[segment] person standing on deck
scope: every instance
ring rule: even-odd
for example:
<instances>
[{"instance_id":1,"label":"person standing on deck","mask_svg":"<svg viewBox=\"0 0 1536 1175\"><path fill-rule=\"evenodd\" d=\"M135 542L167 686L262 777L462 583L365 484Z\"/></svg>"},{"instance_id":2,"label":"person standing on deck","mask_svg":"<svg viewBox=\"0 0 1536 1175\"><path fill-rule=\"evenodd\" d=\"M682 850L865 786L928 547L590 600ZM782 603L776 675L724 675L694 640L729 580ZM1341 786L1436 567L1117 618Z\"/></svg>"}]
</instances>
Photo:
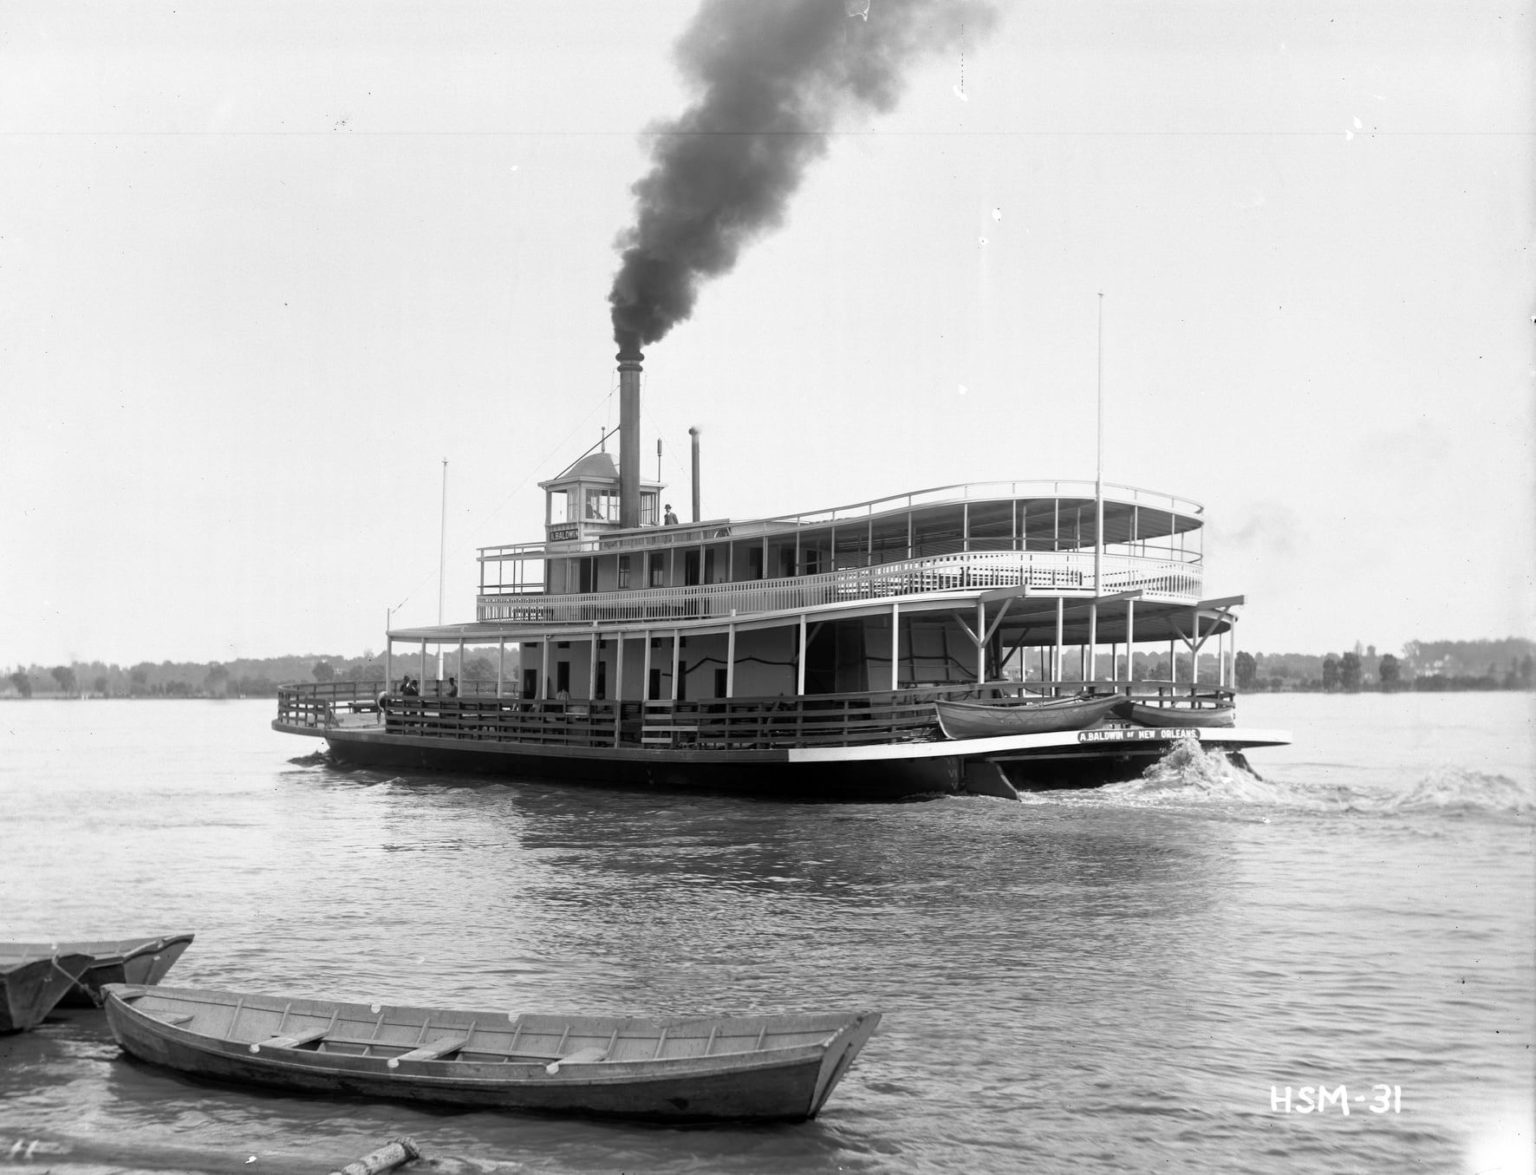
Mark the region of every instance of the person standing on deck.
<instances>
[{"instance_id":1,"label":"person standing on deck","mask_svg":"<svg viewBox=\"0 0 1536 1175\"><path fill-rule=\"evenodd\" d=\"M664 525L669 526L675 526L679 524L678 518L670 504L666 504L664 508Z\"/></svg>"}]
</instances>

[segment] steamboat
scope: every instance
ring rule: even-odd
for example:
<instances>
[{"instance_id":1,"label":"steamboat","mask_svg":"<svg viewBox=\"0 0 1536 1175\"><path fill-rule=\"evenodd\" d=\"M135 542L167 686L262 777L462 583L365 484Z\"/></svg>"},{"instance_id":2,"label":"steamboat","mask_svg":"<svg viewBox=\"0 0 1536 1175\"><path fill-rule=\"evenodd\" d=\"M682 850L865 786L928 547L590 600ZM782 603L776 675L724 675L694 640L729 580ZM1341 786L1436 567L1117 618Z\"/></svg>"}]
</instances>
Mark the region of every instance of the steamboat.
<instances>
[{"instance_id":1,"label":"steamboat","mask_svg":"<svg viewBox=\"0 0 1536 1175\"><path fill-rule=\"evenodd\" d=\"M1233 631L1242 596L1203 596L1203 506L1175 496L1093 480L951 485L801 514L743 520L699 517L698 432L693 435L692 519L683 524L662 508L664 484L640 477L639 409L643 354L621 339L619 456L592 451L545 483L543 540L481 548L475 618L464 623L393 629L386 634L385 682L298 683L280 688L275 730L325 740L335 761L386 768L466 771L511 778L845 801L894 800L968 792L1016 798L1020 789L1088 786L1133 777L1184 739L1245 765L1244 751L1289 742L1288 733L1238 725L1232 693ZM495 649L495 680L455 683L428 680L433 654L470 649ZM1132 662L1137 647L1167 656L1164 675L1152 680ZM421 693L391 684L402 666L429 683Z\"/></svg>"}]
</instances>

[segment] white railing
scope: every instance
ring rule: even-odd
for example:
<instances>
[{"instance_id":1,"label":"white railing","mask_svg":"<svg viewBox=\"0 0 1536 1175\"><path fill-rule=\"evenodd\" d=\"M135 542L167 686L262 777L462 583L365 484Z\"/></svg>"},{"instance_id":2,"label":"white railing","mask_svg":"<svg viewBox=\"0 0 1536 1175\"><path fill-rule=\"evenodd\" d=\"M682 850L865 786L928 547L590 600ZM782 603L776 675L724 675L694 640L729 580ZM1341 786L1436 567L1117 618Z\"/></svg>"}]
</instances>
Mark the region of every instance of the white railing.
<instances>
[{"instance_id":1,"label":"white railing","mask_svg":"<svg viewBox=\"0 0 1536 1175\"><path fill-rule=\"evenodd\" d=\"M477 620L570 624L610 621L698 619L795 611L829 604L924 594L1026 586L1048 592L1105 594L1140 589L1148 599L1186 603L1198 602L1203 585L1199 561L1159 559L1124 555L1103 555L1101 581L1095 586L1093 552L992 551L954 553L806 576L755 581L546 596L517 593L483 594L477 598Z\"/></svg>"}]
</instances>

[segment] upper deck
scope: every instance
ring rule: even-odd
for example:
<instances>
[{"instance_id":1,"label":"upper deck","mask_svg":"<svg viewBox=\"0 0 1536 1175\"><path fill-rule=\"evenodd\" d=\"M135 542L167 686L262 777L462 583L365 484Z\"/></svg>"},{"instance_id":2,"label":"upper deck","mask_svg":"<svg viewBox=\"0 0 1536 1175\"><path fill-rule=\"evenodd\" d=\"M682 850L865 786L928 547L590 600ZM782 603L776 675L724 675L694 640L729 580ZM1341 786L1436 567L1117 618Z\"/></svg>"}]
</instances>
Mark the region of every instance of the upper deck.
<instances>
[{"instance_id":1,"label":"upper deck","mask_svg":"<svg viewBox=\"0 0 1536 1175\"><path fill-rule=\"evenodd\" d=\"M940 487L807 513L746 520L719 519L681 525L618 528L607 518L569 515L547 528L546 541L481 548L477 620L550 624L746 615L959 589L1024 587L1089 597L1130 590L1167 602L1195 602L1202 591L1202 506L1194 501L1136 487L1105 484L1103 491L1103 544L1100 548L1094 482L1057 480L971 483Z\"/></svg>"}]
</instances>

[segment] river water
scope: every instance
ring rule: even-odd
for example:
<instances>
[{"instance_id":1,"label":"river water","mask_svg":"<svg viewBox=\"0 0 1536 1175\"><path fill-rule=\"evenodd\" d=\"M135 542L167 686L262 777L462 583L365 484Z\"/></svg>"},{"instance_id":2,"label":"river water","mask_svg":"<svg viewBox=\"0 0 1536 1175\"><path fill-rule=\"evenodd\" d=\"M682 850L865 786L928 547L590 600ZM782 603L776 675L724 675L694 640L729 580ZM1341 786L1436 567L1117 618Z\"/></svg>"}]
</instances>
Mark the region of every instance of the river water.
<instances>
[{"instance_id":1,"label":"river water","mask_svg":"<svg viewBox=\"0 0 1536 1175\"><path fill-rule=\"evenodd\" d=\"M325 1172L404 1134L440 1160L437 1169L479 1172L1147 1172L1530 1172L1532 1157L1536 788L1530 695L1248 696L1244 724L1292 729L1296 744L1251 755L1261 780L1179 751L1135 783L1007 801L964 797L901 805L816 806L333 770L311 743L270 732L271 702L15 702L0 707L0 939L105 938L196 931L167 983L434 1005L602 1013L705 1013L877 1008L883 1024L816 1122L790 1126L670 1128L288 1096L193 1083L120 1057L99 1011L63 1011L33 1032L0 1038L0 1171ZM1350 1098L1314 1109L1317 1086Z\"/></svg>"}]
</instances>

